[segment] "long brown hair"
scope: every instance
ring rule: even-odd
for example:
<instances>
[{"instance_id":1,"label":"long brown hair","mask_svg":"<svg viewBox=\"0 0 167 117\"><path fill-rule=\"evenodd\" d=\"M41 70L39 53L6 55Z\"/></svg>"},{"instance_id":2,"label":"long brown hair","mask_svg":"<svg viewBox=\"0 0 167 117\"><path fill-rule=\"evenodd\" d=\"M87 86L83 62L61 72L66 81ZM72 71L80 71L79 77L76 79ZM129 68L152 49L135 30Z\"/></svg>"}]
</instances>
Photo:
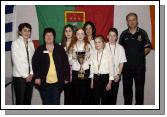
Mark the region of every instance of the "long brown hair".
<instances>
[{"instance_id":1,"label":"long brown hair","mask_svg":"<svg viewBox=\"0 0 167 117\"><path fill-rule=\"evenodd\" d=\"M86 33L86 28L89 24L92 28L92 33L93 41L96 35L96 28L94 23L90 21L88 21L84 24L83 28L85 32ZM86 34L86 35L87 35L88 34Z\"/></svg>"},{"instance_id":2,"label":"long brown hair","mask_svg":"<svg viewBox=\"0 0 167 117\"><path fill-rule=\"evenodd\" d=\"M73 48L77 41L77 37L75 36L73 40L72 40L69 48L71 48L69 49ZM85 33L85 36L83 40L84 40L84 47L86 50L86 48L89 43L88 39ZM83 28L79 28L76 30L76 34L78 30L83 30L84 34L85 32Z\"/></svg>"},{"instance_id":3,"label":"long brown hair","mask_svg":"<svg viewBox=\"0 0 167 117\"><path fill-rule=\"evenodd\" d=\"M69 53L70 47L72 43L75 38L75 32L74 28L71 24L67 24L64 28L63 33L63 38L61 44L63 47L66 47L67 39L66 35L65 37L65 32L66 28L71 28L72 32L72 35L71 42L68 48L66 48L68 53Z\"/></svg>"}]
</instances>

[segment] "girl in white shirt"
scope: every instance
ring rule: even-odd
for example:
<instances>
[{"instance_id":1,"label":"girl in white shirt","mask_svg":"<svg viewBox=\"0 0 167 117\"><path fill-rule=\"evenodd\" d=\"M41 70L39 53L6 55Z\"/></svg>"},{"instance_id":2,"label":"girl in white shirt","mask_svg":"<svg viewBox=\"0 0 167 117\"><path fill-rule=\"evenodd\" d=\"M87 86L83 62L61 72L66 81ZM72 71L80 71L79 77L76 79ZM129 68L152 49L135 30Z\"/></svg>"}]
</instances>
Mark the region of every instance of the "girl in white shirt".
<instances>
[{"instance_id":1,"label":"girl in white shirt","mask_svg":"<svg viewBox=\"0 0 167 117\"><path fill-rule=\"evenodd\" d=\"M33 55L35 50L34 47L32 40L30 38L31 33L31 29L32 29L30 24L26 23L21 23L18 28L19 38L12 42L11 52L12 52L13 71L13 75L14 87L16 98L16 105L30 105L31 103L32 94L33 88L32 78L33 76L32 63L31 65L32 57Z\"/></svg>"},{"instance_id":2,"label":"girl in white shirt","mask_svg":"<svg viewBox=\"0 0 167 117\"><path fill-rule=\"evenodd\" d=\"M96 50L95 49L94 39L96 35L96 28L94 23L90 21L88 21L84 24L83 28L88 38L89 44L90 42L90 48L91 46L90 50L90 54L91 53ZM94 103L94 99L93 95L94 97L94 93L93 89L89 88L91 89L88 89L88 93L89 101L88 103L91 105L95 104ZM89 77L89 86L91 84L91 80Z\"/></svg>"},{"instance_id":3,"label":"girl in white shirt","mask_svg":"<svg viewBox=\"0 0 167 117\"><path fill-rule=\"evenodd\" d=\"M70 46L72 43L73 40L74 42L75 36L74 28L71 24L67 24L64 28L64 34L61 44L64 48L68 56L69 56L70 50ZM72 105L75 103L73 103L74 101L73 94L74 96L73 91L73 87L72 78L72 74L71 72L70 80L70 82L66 81L65 80L64 93L64 105ZM72 70L70 70L71 71L72 73Z\"/></svg>"},{"instance_id":4,"label":"girl in white shirt","mask_svg":"<svg viewBox=\"0 0 167 117\"><path fill-rule=\"evenodd\" d=\"M84 24L83 28L88 38L88 40L90 44L90 46L93 52L93 49L95 49L94 39L96 35L96 28L93 22L89 21L88 21Z\"/></svg>"},{"instance_id":5,"label":"girl in white shirt","mask_svg":"<svg viewBox=\"0 0 167 117\"><path fill-rule=\"evenodd\" d=\"M70 58L70 62L72 66L72 76L74 87L75 99L74 97L75 103L76 104L80 104L85 105L83 104L88 104L88 100L87 91L90 85L88 85L88 79L90 71L89 68L89 64L90 48L88 40L83 29L77 29L76 32L76 38L72 43L70 48L71 54ZM80 61L78 56L84 56L82 57L84 58L80 57ZM84 60L81 60L82 59Z\"/></svg>"},{"instance_id":6,"label":"girl in white shirt","mask_svg":"<svg viewBox=\"0 0 167 117\"><path fill-rule=\"evenodd\" d=\"M112 62L111 58L111 54L105 47L104 37L102 36L96 36L95 39L95 46L96 50L91 54L91 58L90 60L91 66L90 77L92 78L91 83L91 88L94 88L95 94L94 98L95 104L100 105L98 104L106 105L107 94L109 90L111 90L112 79L113 80L114 80L113 73Z\"/></svg>"},{"instance_id":7,"label":"girl in white shirt","mask_svg":"<svg viewBox=\"0 0 167 117\"><path fill-rule=\"evenodd\" d=\"M107 38L109 39L109 43L106 44L106 46L112 55L111 61L112 59L113 63L112 61L113 64L112 64L114 71L113 69L114 73L114 80L112 84L112 87L109 93L108 94L107 104L111 105L115 105L116 104L118 91L120 79L124 63L127 62L124 49L120 44L116 43L118 38L118 32L116 28L111 28L108 33L108 34Z\"/></svg>"}]
</instances>

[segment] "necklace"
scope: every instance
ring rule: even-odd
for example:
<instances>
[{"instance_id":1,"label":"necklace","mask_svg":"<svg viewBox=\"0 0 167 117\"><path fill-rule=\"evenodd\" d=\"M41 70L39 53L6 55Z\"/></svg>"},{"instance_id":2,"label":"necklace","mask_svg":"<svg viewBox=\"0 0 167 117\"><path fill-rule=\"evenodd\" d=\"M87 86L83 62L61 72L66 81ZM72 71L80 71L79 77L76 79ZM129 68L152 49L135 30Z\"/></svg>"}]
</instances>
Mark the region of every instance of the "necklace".
<instances>
[{"instance_id":1,"label":"necklace","mask_svg":"<svg viewBox=\"0 0 167 117\"><path fill-rule=\"evenodd\" d=\"M100 59L100 63L98 57L98 53L97 51L97 56L98 68L98 77L100 75L99 70L100 70L101 62L103 54L103 49L102 52Z\"/></svg>"},{"instance_id":2,"label":"necklace","mask_svg":"<svg viewBox=\"0 0 167 117\"><path fill-rule=\"evenodd\" d=\"M110 51L113 57L112 60L113 58L113 71L115 75L115 56L116 44L113 45L115 45L114 48L114 54L112 51L110 46L110 42L109 45Z\"/></svg>"}]
</instances>

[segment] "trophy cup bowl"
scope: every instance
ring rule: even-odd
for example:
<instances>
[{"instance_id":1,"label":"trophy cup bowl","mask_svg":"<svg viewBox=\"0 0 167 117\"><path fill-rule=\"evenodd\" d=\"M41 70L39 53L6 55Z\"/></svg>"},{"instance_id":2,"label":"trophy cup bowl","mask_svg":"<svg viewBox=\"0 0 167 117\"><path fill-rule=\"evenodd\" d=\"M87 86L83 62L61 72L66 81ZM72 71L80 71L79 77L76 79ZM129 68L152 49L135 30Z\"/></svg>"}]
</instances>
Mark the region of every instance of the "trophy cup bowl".
<instances>
[{"instance_id":1,"label":"trophy cup bowl","mask_svg":"<svg viewBox=\"0 0 167 117\"><path fill-rule=\"evenodd\" d=\"M84 76L85 73L82 67L82 66L84 62L85 56L85 52L79 52L75 53L77 54L77 59L80 65L80 69L78 73L78 78L80 79L84 79L85 74Z\"/></svg>"}]
</instances>

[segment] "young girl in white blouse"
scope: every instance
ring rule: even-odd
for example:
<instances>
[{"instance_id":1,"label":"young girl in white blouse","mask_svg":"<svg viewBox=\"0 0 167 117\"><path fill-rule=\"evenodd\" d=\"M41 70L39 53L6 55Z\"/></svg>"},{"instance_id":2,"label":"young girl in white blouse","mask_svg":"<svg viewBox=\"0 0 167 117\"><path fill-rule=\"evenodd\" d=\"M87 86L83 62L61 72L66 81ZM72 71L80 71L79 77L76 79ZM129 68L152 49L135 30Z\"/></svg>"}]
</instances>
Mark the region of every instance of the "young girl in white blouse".
<instances>
[{"instance_id":1,"label":"young girl in white blouse","mask_svg":"<svg viewBox=\"0 0 167 117\"><path fill-rule=\"evenodd\" d=\"M88 42L89 41L92 52L95 48L94 41L94 39L96 35L96 28L94 23L90 21L88 21L84 24L83 28L88 38Z\"/></svg>"},{"instance_id":2,"label":"young girl in white blouse","mask_svg":"<svg viewBox=\"0 0 167 117\"><path fill-rule=\"evenodd\" d=\"M74 100L75 100L74 104L81 104L83 105L88 104L88 99L89 101L88 94L88 90L90 85L88 84L89 82L88 78L90 73L89 64L90 50L90 46L87 38L83 29L82 30L81 28L76 30L76 39L73 39L75 40L71 42L70 49L71 56L69 56L69 59L72 66L72 76L74 87L74 96L75 96Z\"/></svg>"},{"instance_id":3,"label":"young girl in white blouse","mask_svg":"<svg viewBox=\"0 0 167 117\"><path fill-rule=\"evenodd\" d=\"M66 53L68 56L69 57L70 50L70 46L75 38L75 34L74 27L70 24L66 24L68 25L65 25L64 29L64 33L62 34L64 34L61 44L64 48L66 52ZM74 94L73 90L72 75L72 74L70 74L70 81L71 82L65 81L64 90L64 105L73 105L74 100L73 95ZM70 68L70 73L72 72L72 71ZM71 65L69 66L71 67Z\"/></svg>"},{"instance_id":4,"label":"young girl in white blouse","mask_svg":"<svg viewBox=\"0 0 167 117\"><path fill-rule=\"evenodd\" d=\"M14 87L16 99L16 105L30 105L33 91L33 82L32 80L33 76L32 63L31 65L33 55L35 50L34 45L31 39L30 39L32 27L31 26L29 23L21 23L18 27L18 32L19 36L16 40L12 42L11 53L12 53L13 71L13 77Z\"/></svg>"},{"instance_id":5,"label":"young girl in white blouse","mask_svg":"<svg viewBox=\"0 0 167 117\"><path fill-rule=\"evenodd\" d=\"M84 31L85 31L86 35L88 38L89 43L91 48L90 49L90 53L94 51L95 50L95 46L94 39L96 35L96 28L94 23L90 21L89 21L85 22L85 23L83 27ZM89 105L93 105L94 103L94 96L93 98L94 94L94 90L89 87L88 93L89 99L89 103L88 101ZM91 84L91 78L89 78L89 84Z\"/></svg>"},{"instance_id":6,"label":"young girl in white blouse","mask_svg":"<svg viewBox=\"0 0 167 117\"><path fill-rule=\"evenodd\" d=\"M117 97L119 85L121 75L124 63L127 61L126 58L124 49L121 45L117 43L118 36L118 32L116 28L113 28L109 29L109 30L107 38L109 39L109 41L106 45L106 46L112 55L112 58L111 59L113 64L112 64L114 71L113 69L114 75L114 82L112 83L112 87L108 94L107 104L111 105L115 105L117 101Z\"/></svg>"},{"instance_id":7,"label":"young girl in white blouse","mask_svg":"<svg viewBox=\"0 0 167 117\"><path fill-rule=\"evenodd\" d=\"M113 74L113 70L111 56L112 56L110 52L105 47L104 37L102 36L96 36L95 39L95 46L96 50L91 54L90 63L91 63L90 76L92 78L91 83L91 88L94 88L94 94L95 94L94 98L95 104L100 105L98 104L106 105L107 103L107 94L109 90L111 90L112 79L113 81L114 79Z\"/></svg>"}]
</instances>

